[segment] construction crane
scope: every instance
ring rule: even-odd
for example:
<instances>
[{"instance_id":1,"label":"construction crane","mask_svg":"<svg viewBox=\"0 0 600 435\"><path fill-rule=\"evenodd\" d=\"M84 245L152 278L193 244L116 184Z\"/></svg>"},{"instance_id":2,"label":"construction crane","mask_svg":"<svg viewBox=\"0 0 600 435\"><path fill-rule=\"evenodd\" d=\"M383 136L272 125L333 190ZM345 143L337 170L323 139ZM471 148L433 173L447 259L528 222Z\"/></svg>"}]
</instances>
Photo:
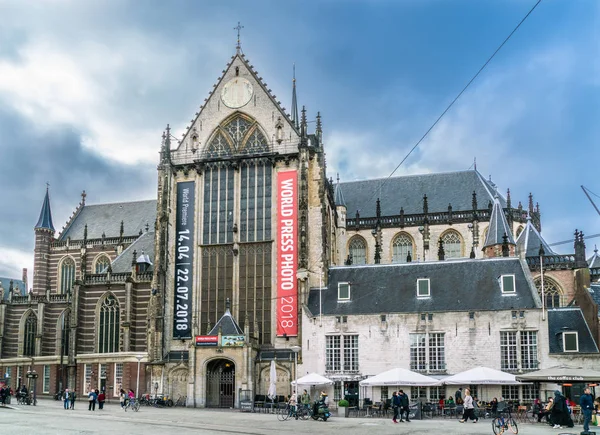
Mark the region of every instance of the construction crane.
<instances>
[{"instance_id":1,"label":"construction crane","mask_svg":"<svg viewBox=\"0 0 600 435\"><path fill-rule=\"evenodd\" d=\"M581 185L581 187L584 193L598 214L600 215L600 210L598 207L592 199L589 193L591 193L596 196L598 196L585 187L585 186ZM549 244L549 246L555 246L573 242L571 241L573 240L567 240L565 241L557 242ZM590 236L585 236L584 239L590 239L595 238L600 236L600 232L599 234L589 235Z\"/></svg>"}]
</instances>

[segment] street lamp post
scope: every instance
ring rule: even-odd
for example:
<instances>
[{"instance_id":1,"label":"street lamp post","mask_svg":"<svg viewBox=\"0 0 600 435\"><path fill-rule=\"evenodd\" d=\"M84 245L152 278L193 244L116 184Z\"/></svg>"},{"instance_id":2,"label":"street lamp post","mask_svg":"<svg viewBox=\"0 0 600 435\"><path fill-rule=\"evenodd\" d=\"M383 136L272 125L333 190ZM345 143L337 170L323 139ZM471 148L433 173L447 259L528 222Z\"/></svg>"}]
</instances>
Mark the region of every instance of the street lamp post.
<instances>
[{"instance_id":1,"label":"street lamp post","mask_svg":"<svg viewBox=\"0 0 600 435\"><path fill-rule=\"evenodd\" d=\"M143 356L136 356L137 362L138 360L137 369L137 376L136 389L136 393L137 397L140 397L139 390L140 369L140 363L143 358Z\"/></svg>"},{"instance_id":2,"label":"street lamp post","mask_svg":"<svg viewBox=\"0 0 600 435\"><path fill-rule=\"evenodd\" d=\"M294 353L294 376L295 380L294 385L294 394L296 398L296 402L298 400L297 389L297 383L298 379L297 374L297 357L298 353L301 349L301 347L299 346L292 346L291 349Z\"/></svg>"}]
</instances>

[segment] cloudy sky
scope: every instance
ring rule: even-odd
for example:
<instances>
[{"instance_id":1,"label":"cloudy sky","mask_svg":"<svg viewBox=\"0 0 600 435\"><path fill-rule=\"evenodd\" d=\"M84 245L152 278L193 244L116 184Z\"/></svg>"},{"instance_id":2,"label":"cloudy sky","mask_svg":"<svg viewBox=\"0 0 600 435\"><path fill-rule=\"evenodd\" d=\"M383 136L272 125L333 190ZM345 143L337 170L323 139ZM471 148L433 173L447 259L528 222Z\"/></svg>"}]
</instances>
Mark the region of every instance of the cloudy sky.
<instances>
[{"instance_id":1,"label":"cloudy sky","mask_svg":"<svg viewBox=\"0 0 600 435\"><path fill-rule=\"evenodd\" d=\"M329 174L347 181L388 175L465 84L526 13L535 0L275 1L226 1L0 0L0 276L20 277L21 267L32 269L34 230L48 181L56 229L60 230L86 190L88 204L155 198L156 168L161 133L168 122L179 137L235 51L235 25L241 20L243 51L285 106L290 108L292 64L296 62L299 102L307 106L309 118L322 111ZM468 169L476 156L478 170L504 190L510 187L514 203L532 192L543 213L543 234L550 243L570 239L575 227L590 235L600 233L600 219L580 188L582 184L600 195L600 180L597 169L600 158L600 4L595 0L544 0L491 64L398 172L402 174ZM572 253L572 244L555 247L558 252ZM587 241L590 256L600 238Z\"/></svg>"}]
</instances>

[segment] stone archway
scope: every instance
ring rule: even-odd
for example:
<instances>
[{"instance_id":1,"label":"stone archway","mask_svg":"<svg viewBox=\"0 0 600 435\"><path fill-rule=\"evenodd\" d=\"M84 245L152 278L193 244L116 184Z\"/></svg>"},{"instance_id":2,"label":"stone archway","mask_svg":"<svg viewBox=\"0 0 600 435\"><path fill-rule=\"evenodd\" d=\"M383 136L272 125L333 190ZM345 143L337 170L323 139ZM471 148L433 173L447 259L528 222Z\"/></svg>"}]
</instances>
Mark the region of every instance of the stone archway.
<instances>
[{"instance_id":1,"label":"stone archway","mask_svg":"<svg viewBox=\"0 0 600 435\"><path fill-rule=\"evenodd\" d=\"M233 408L235 404L235 363L231 360L222 358L211 361L207 363L206 378L206 407L219 408Z\"/></svg>"}]
</instances>

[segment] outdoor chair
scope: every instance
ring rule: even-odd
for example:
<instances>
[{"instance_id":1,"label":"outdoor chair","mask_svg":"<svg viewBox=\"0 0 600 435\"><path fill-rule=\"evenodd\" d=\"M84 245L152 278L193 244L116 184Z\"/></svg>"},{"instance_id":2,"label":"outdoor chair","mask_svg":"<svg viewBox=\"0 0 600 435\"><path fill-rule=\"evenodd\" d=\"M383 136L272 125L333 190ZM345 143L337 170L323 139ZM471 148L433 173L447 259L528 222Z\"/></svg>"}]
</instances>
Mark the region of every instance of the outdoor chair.
<instances>
[{"instance_id":1,"label":"outdoor chair","mask_svg":"<svg viewBox=\"0 0 600 435\"><path fill-rule=\"evenodd\" d=\"M255 395L254 403L254 407L259 409L259 411L263 409L264 407L266 396L264 395Z\"/></svg>"}]
</instances>

